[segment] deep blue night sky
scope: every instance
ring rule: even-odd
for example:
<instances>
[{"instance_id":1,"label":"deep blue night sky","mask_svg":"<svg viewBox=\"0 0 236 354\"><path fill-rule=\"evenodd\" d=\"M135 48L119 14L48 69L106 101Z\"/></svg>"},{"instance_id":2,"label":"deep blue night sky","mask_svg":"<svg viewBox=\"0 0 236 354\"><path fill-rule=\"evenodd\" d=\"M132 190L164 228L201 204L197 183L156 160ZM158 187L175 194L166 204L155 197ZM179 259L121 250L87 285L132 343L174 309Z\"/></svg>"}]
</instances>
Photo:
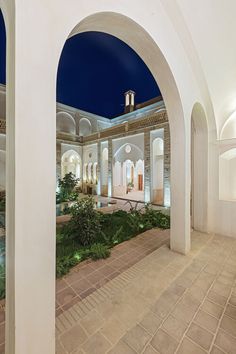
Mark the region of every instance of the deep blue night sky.
<instances>
[{"instance_id":1,"label":"deep blue night sky","mask_svg":"<svg viewBox=\"0 0 236 354\"><path fill-rule=\"evenodd\" d=\"M136 93L136 103L140 103L160 95L158 87L152 75L147 67L138 55L127 45L115 37L101 32L86 32L77 35L67 40L63 50L58 70L57 95L57 101L74 107L110 118L118 115L124 112L124 92L132 88ZM4 21L0 10L0 83L6 84L6 76L5 72L6 64L6 39Z\"/></svg>"},{"instance_id":2,"label":"deep blue night sky","mask_svg":"<svg viewBox=\"0 0 236 354\"><path fill-rule=\"evenodd\" d=\"M6 82L6 37L4 20L2 14L1 10L0 9L0 83L5 84Z\"/></svg>"}]
</instances>

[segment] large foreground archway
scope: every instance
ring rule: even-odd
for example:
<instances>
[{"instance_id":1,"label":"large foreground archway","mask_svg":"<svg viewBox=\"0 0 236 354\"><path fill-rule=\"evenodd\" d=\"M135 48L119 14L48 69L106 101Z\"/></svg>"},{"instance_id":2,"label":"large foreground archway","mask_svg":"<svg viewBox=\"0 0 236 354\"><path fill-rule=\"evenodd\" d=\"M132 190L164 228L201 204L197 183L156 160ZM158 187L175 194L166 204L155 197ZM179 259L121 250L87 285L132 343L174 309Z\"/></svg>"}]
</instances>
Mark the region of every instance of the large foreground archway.
<instances>
[{"instance_id":1,"label":"large foreground archway","mask_svg":"<svg viewBox=\"0 0 236 354\"><path fill-rule=\"evenodd\" d=\"M190 205L190 162L188 158L189 149L190 145L186 135L186 130L184 115L181 101L177 86L173 75L164 55L159 48L157 44L144 29L135 22L129 18L120 14L109 12L102 12L90 16L81 21L70 33L69 38L77 34L88 31L98 31L110 34L118 38L130 46L142 59L148 67L156 81L161 91L167 109L170 127L171 141L171 248L176 251L185 254L190 250L190 217L189 213Z\"/></svg>"}]
</instances>

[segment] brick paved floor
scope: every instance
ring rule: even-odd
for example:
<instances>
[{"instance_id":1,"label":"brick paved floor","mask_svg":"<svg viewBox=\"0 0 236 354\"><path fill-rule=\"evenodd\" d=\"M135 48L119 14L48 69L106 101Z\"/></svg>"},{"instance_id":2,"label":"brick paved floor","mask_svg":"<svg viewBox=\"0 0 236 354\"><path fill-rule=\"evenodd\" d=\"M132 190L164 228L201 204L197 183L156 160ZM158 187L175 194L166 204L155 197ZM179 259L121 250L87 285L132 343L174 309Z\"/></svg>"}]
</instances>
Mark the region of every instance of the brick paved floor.
<instances>
[{"instance_id":1,"label":"brick paved floor","mask_svg":"<svg viewBox=\"0 0 236 354\"><path fill-rule=\"evenodd\" d=\"M95 262L90 261L86 261L73 268L73 270L67 275L61 279L56 281L56 316L58 316L62 313L81 301L94 292L129 268L149 254L164 244L169 244L169 230L161 230L153 229L142 234L128 241L118 245L112 249L110 257L104 260L100 260ZM0 354L4 354L5 328L5 302L1 300L0 305Z\"/></svg>"},{"instance_id":2,"label":"brick paved floor","mask_svg":"<svg viewBox=\"0 0 236 354\"><path fill-rule=\"evenodd\" d=\"M154 229L143 233L136 237L128 241L118 245L111 250L111 256L104 260L83 262L73 269L70 273L60 280L57 280L56 305L56 312L57 316L64 311L68 309L76 303L82 300L95 291L139 261L152 252L164 244L169 244L169 230L160 230Z\"/></svg>"},{"instance_id":3,"label":"brick paved floor","mask_svg":"<svg viewBox=\"0 0 236 354\"><path fill-rule=\"evenodd\" d=\"M186 257L173 252L165 245L146 256L79 302L59 315L56 320L57 342L57 354L133 354L137 353L154 354L207 354L236 354L236 240L221 236L208 235L194 232L192 236L192 250Z\"/></svg>"}]
</instances>

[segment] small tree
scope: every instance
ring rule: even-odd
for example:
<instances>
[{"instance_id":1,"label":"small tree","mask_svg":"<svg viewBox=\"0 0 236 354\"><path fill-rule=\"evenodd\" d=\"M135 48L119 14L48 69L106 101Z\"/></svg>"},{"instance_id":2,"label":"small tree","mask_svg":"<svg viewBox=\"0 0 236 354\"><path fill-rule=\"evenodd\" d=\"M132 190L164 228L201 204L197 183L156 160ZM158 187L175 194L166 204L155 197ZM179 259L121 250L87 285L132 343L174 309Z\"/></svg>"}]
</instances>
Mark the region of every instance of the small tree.
<instances>
[{"instance_id":1,"label":"small tree","mask_svg":"<svg viewBox=\"0 0 236 354\"><path fill-rule=\"evenodd\" d=\"M57 194L57 202L61 202L73 200L77 199L79 193L75 192L75 188L79 180L74 174L70 172L71 173L66 174L63 179L59 179L58 181L59 191Z\"/></svg>"}]
</instances>

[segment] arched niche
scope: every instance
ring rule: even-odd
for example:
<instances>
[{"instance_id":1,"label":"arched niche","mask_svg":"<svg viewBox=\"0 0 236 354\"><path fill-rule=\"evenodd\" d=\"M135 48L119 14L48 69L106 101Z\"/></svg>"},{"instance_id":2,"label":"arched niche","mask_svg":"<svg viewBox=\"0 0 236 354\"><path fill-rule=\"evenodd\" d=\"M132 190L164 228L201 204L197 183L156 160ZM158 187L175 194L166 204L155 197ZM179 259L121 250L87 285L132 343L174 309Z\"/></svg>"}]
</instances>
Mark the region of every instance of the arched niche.
<instances>
[{"instance_id":1,"label":"arched niche","mask_svg":"<svg viewBox=\"0 0 236 354\"><path fill-rule=\"evenodd\" d=\"M57 132L66 133L75 135L76 133L76 124L74 119L69 113L65 112L58 112L57 115Z\"/></svg>"},{"instance_id":2,"label":"arched niche","mask_svg":"<svg viewBox=\"0 0 236 354\"><path fill-rule=\"evenodd\" d=\"M73 173L75 176L75 177L80 179L81 181L81 175L82 163L80 155L75 151L73 150L67 150L62 156L61 162L62 166L61 170L62 178L67 174L69 173Z\"/></svg>"},{"instance_id":3,"label":"arched niche","mask_svg":"<svg viewBox=\"0 0 236 354\"><path fill-rule=\"evenodd\" d=\"M219 160L219 196L221 200L234 201L236 201L236 148L233 148L226 151L220 155Z\"/></svg>"},{"instance_id":4,"label":"arched niche","mask_svg":"<svg viewBox=\"0 0 236 354\"><path fill-rule=\"evenodd\" d=\"M92 126L90 121L86 118L81 118L79 122L79 135L82 136L87 136L91 134L92 132Z\"/></svg>"},{"instance_id":5,"label":"arched niche","mask_svg":"<svg viewBox=\"0 0 236 354\"><path fill-rule=\"evenodd\" d=\"M193 229L203 232L208 232L208 157L208 126L206 116L203 108L200 103L196 103L193 108L192 112L191 121L191 213L191 222Z\"/></svg>"},{"instance_id":6,"label":"arched niche","mask_svg":"<svg viewBox=\"0 0 236 354\"><path fill-rule=\"evenodd\" d=\"M221 140L228 139L236 139L236 112L234 112L226 121L221 131L220 138Z\"/></svg>"}]
</instances>

